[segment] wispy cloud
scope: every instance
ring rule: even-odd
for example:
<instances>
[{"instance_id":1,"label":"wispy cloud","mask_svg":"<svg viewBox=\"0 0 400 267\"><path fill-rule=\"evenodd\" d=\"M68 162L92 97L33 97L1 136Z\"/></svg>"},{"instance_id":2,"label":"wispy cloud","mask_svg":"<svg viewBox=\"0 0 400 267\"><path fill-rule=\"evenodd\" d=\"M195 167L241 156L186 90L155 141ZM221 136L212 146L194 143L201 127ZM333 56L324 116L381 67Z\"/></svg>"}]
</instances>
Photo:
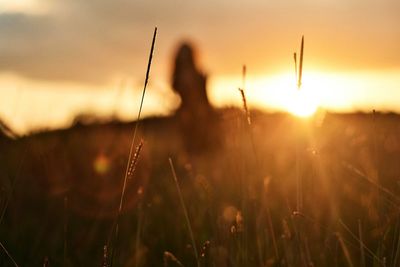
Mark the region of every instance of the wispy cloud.
<instances>
[{"instance_id":1,"label":"wispy cloud","mask_svg":"<svg viewBox=\"0 0 400 267\"><path fill-rule=\"evenodd\" d=\"M164 72L168 69L171 50L177 40L183 37L195 38L207 53L206 61L221 72L229 72L235 70L244 62L255 69L261 70L278 68L290 61L290 56L299 35L304 34L312 41L308 44L307 57L309 64L347 68L376 68L399 67L400 53L397 48L400 41L400 6L395 0L377 1L370 0L364 1L284 1L277 3L253 0L244 3L240 1L190 1L176 0L154 1L101 0L93 1L62 0L56 1L41 1L42 9L46 12L28 12L33 5L28 5L23 9L5 9L0 15L0 72L13 72L32 79L51 80L63 80L96 83L100 83L117 76L132 75L141 71L146 58L147 43L154 25L159 25L160 31L157 53L161 60L154 70Z\"/></svg>"}]
</instances>

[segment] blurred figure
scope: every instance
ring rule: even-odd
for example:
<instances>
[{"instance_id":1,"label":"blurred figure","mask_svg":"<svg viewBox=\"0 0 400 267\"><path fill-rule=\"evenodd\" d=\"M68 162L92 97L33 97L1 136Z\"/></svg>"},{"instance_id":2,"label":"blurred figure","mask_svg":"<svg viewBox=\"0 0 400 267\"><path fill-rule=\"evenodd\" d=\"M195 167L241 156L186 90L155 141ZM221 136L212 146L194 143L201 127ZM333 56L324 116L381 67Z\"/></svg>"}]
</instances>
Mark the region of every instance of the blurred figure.
<instances>
[{"instance_id":1,"label":"blurred figure","mask_svg":"<svg viewBox=\"0 0 400 267\"><path fill-rule=\"evenodd\" d=\"M202 152L216 147L218 143L217 132L216 113L209 103L206 90L206 82L207 78L205 74L198 70L196 63L195 51L191 45L187 43L182 43L177 51L173 73L172 84L174 91L178 93L181 99L181 103L176 112L176 116L178 120L186 149L191 153Z\"/></svg>"}]
</instances>

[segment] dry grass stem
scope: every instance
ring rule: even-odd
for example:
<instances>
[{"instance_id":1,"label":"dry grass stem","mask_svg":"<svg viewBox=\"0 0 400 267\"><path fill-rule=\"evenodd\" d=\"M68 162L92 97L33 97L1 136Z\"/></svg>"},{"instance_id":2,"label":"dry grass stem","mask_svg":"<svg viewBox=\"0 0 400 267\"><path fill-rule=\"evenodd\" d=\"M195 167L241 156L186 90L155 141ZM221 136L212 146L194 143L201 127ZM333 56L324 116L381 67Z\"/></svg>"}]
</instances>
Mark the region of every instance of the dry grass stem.
<instances>
[{"instance_id":1,"label":"dry grass stem","mask_svg":"<svg viewBox=\"0 0 400 267\"><path fill-rule=\"evenodd\" d=\"M133 159L132 159L128 169L128 178L132 178L136 168L138 160L140 156L140 153L142 149L143 145L143 140L141 140L139 144L137 146L134 154Z\"/></svg>"},{"instance_id":2,"label":"dry grass stem","mask_svg":"<svg viewBox=\"0 0 400 267\"><path fill-rule=\"evenodd\" d=\"M149 77L152 60L157 32L157 27L155 27L151 47L149 57L144 85L139 109L136 122L135 121L135 126L132 141L130 147L129 155L125 172L122 189L119 206L116 217L115 230L115 244L118 244L119 226L119 218L122 210L123 204L126 188L128 178L129 168L132 161L134 144L135 144L136 136L140 120L144 99ZM113 257L114 253L112 253L111 265L113 262Z\"/></svg>"},{"instance_id":3,"label":"dry grass stem","mask_svg":"<svg viewBox=\"0 0 400 267\"><path fill-rule=\"evenodd\" d=\"M356 236L349 228L349 227L344 224L342 220L339 219L339 224L350 234L353 239L359 242L359 243L376 261L383 266L384 266L383 261L363 243L363 241Z\"/></svg>"},{"instance_id":4,"label":"dry grass stem","mask_svg":"<svg viewBox=\"0 0 400 267\"><path fill-rule=\"evenodd\" d=\"M342 235L338 232L337 231L336 236L337 238L346 260L349 267L354 267L354 266L351 259L349 250L348 249L343 239Z\"/></svg>"},{"instance_id":5,"label":"dry grass stem","mask_svg":"<svg viewBox=\"0 0 400 267\"><path fill-rule=\"evenodd\" d=\"M359 236L360 254L360 265L361 267L365 267L366 265L365 258L364 245L363 241L362 228L361 222L362 221L358 220L358 230Z\"/></svg>"},{"instance_id":6,"label":"dry grass stem","mask_svg":"<svg viewBox=\"0 0 400 267\"><path fill-rule=\"evenodd\" d=\"M302 36L300 52L299 67L298 83L297 85L298 89L300 89L302 84L302 77L303 63L304 47L304 36Z\"/></svg>"},{"instance_id":7,"label":"dry grass stem","mask_svg":"<svg viewBox=\"0 0 400 267\"><path fill-rule=\"evenodd\" d=\"M180 201L184 214L187 225L189 232L195 257L196 258L197 266L200 267L200 265L197 248L196 245L192 229L188 214L187 209L185 205L183 197L179 184L175 170L173 163L171 158L169 158L169 162L171 170L174 180L178 193L178 194Z\"/></svg>"},{"instance_id":8,"label":"dry grass stem","mask_svg":"<svg viewBox=\"0 0 400 267\"><path fill-rule=\"evenodd\" d=\"M12 262L14 266L18 267L19 266L8 251L0 241L0 246L5 253L11 261Z\"/></svg>"},{"instance_id":9,"label":"dry grass stem","mask_svg":"<svg viewBox=\"0 0 400 267\"><path fill-rule=\"evenodd\" d=\"M163 256L164 266L164 267L168 267L169 264L167 263L172 262L179 266L184 267L184 266L171 252L165 251Z\"/></svg>"}]
</instances>

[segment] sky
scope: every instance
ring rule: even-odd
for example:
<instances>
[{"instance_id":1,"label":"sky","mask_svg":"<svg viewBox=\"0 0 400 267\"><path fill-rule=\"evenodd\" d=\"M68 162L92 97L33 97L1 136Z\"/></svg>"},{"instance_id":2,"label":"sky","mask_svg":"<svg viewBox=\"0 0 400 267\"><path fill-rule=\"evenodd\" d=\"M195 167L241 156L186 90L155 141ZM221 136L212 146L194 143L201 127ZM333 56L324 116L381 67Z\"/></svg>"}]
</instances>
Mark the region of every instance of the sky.
<instances>
[{"instance_id":1,"label":"sky","mask_svg":"<svg viewBox=\"0 0 400 267\"><path fill-rule=\"evenodd\" d=\"M145 98L144 115L169 115L179 104L179 98L172 92L170 84L172 61L177 46L184 40L196 45L201 67L208 75L208 95L215 106L239 105L241 100L237 89L241 84L241 71L243 63L247 65L246 93L251 107L272 111L287 110L293 105L292 90L295 86L293 52L299 50L301 36L305 35L305 44L303 85L307 101L329 110L339 112L380 110L400 112L400 45L400 0L283 0L277 1L255 0L240 1L234 0L148 0L144 1L110 0L0 0L0 119L17 132L24 133L37 129L67 127L77 114L96 114L100 116L117 116L122 120L132 120L136 115L147 64L147 60L154 27L159 27L148 93Z\"/></svg>"}]
</instances>

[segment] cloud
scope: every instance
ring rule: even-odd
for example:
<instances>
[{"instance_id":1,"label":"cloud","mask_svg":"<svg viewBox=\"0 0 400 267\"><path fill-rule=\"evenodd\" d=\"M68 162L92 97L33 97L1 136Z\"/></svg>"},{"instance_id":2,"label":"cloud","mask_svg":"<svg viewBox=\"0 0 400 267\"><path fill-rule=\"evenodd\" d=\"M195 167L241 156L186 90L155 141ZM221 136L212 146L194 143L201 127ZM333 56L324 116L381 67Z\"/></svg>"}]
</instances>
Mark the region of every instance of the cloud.
<instances>
[{"instance_id":1,"label":"cloud","mask_svg":"<svg viewBox=\"0 0 400 267\"><path fill-rule=\"evenodd\" d=\"M6 14L0 15L0 35L7 37L0 42L0 69L15 72L30 78L50 80L74 80L90 82L103 81L115 73L129 72L134 60L140 56L143 50L139 48L140 45L147 46L147 39L140 35L141 30L133 25L137 24L132 20L127 23L105 17L88 16L83 9L73 14L66 14L58 13L41 16L22 14ZM128 25L131 26L129 35L127 31Z\"/></svg>"},{"instance_id":2,"label":"cloud","mask_svg":"<svg viewBox=\"0 0 400 267\"><path fill-rule=\"evenodd\" d=\"M297 48L297 40L303 32L314 45L308 46L307 55L309 60L322 64L343 65L351 68L368 67L389 67L398 66L400 56L396 46L400 42L399 17L400 7L395 0L386 0L377 6L374 1L322 1L320 5L315 1L285 1L273 4L266 1L251 0L245 3L241 1L187 1L181 0L149 1L108 0L86 1L70 0L48 1L45 13L0 13L0 71L14 72L27 78L45 80L60 80L93 83L102 83L116 76L135 76L144 72L153 26L158 25L160 29L156 52L161 60L154 66L156 71L166 73L173 45L181 38L188 36L200 41L201 50L205 51L207 62L215 69L229 72L239 68L243 61L260 69L287 63L293 50Z\"/></svg>"},{"instance_id":3,"label":"cloud","mask_svg":"<svg viewBox=\"0 0 400 267\"><path fill-rule=\"evenodd\" d=\"M147 51L155 20L145 6L136 5L123 1L112 1L90 1L62 1L48 9L49 13L41 15L22 13L0 14L0 36L4 37L0 43L0 71L11 71L30 78L48 80L61 80L91 82L102 82L117 74L131 74L144 66L135 67L137 61L143 61L147 56ZM162 41L158 40L158 45L162 45Z\"/></svg>"}]
</instances>

